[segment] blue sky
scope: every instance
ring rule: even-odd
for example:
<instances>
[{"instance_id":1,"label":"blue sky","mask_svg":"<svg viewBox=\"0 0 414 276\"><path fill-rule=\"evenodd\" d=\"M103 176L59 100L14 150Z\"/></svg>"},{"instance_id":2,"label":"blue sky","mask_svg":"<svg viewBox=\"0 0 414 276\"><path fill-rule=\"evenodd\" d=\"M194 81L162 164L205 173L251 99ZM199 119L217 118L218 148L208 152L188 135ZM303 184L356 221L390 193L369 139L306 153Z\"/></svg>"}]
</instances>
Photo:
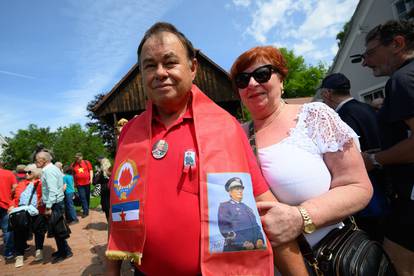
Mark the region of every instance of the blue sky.
<instances>
[{"instance_id":1,"label":"blue sky","mask_svg":"<svg viewBox=\"0 0 414 276\"><path fill-rule=\"evenodd\" d=\"M0 7L0 135L10 136L19 129L26 128L30 123L53 129L75 123L86 124L86 105L97 94L109 91L126 73L136 61L136 48L145 30L157 21L166 21L174 24L200 49L217 64L228 70L236 57L244 51L254 46L269 44L294 50L296 54L303 55L307 64L316 64L321 61L329 65L337 51L335 36L341 30L344 23L350 19L357 5L358 0L212 0L208 1L192 0L46 0L2 0Z\"/></svg>"}]
</instances>

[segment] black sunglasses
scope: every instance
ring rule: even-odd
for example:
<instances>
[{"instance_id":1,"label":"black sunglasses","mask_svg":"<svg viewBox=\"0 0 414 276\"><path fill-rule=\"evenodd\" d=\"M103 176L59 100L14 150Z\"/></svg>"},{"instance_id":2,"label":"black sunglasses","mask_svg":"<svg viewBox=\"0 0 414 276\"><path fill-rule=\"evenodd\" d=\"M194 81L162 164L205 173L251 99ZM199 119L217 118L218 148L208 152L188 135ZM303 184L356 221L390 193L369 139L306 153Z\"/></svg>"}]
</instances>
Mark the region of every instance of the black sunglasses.
<instances>
[{"instance_id":1,"label":"black sunglasses","mask_svg":"<svg viewBox=\"0 0 414 276\"><path fill-rule=\"evenodd\" d=\"M30 175L32 172L33 171L25 171L25 173Z\"/></svg>"},{"instance_id":2,"label":"black sunglasses","mask_svg":"<svg viewBox=\"0 0 414 276\"><path fill-rule=\"evenodd\" d=\"M278 72L277 68L272 65L268 64L269 65L264 65L259 67L252 72L250 73L239 73L235 76L234 81L237 88L242 89L246 88L250 82L250 78L253 77L257 83L264 83L270 80L273 71L274 73Z\"/></svg>"}]
</instances>

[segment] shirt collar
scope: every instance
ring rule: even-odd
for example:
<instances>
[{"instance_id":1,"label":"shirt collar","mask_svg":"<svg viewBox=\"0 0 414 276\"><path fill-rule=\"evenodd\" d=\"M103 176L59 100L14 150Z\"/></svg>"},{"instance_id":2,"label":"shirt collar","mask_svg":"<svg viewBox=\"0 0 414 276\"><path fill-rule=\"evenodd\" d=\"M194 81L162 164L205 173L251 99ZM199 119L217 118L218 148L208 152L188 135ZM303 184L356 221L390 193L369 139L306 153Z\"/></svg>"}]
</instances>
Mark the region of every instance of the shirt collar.
<instances>
[{"instance_id":1,"label":"shirt collar","mask_svg":"<svg viewBox=\"0 0 414 276\"><path fill-rule=\"evenodd\" d=\"M350 101L354 99L355 98L351 97L349 98L348 98L342 101L335 109L336 113L337 112L341 109L343 105Z\"/></svg>"}]
</instances>

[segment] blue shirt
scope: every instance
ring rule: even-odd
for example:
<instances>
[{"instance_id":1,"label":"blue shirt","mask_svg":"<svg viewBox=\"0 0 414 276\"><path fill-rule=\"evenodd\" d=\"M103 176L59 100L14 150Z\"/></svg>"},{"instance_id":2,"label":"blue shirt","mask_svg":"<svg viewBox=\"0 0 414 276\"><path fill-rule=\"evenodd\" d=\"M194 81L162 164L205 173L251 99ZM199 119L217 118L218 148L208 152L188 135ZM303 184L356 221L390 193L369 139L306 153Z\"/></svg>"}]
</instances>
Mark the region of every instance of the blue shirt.
<instances>
[{"instance_id":1,"label":"blue shirt","mask_svg":"<svg viewBox=\"0 0 414 276\"><path fill-rule=\"evenodd\" d=\"M63 175L59 169L53 164L50 163L43 168L41 180L42 180L42 200L45 204L47 208L51 208L54 203L60 202L64 200L63 183Z\"/></svg>"},{"instance_id":2,"label":"blue shirt","mask_svg":"<svg viewBox=\"0 0 414 276\"><path fill-rule=\"evenodd\" d=\"M74 179L72 175L66 174L65 174L63 178L63 181L65 185L66 183L66 188L65 192L66 194L73 193L75 192L74 185Z\"/></svg>"}]
</instances>

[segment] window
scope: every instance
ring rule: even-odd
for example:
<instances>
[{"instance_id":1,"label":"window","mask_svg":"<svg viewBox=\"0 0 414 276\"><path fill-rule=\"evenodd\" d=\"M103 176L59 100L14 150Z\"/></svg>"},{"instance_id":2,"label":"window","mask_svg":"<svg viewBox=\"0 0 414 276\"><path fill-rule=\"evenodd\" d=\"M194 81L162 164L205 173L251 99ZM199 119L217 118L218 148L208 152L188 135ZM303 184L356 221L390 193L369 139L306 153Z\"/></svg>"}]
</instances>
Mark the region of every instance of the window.
<instances>
[{"instance_id":1,"label":"window","mask_svg":"<svg viewBox=\"0 0 414 276\"><path fill-rule=\"evenodd\" d=\"M363 100L364 102L369 104L370 103L375 99L378 98L384 98L385 96L384 90L385 89L381 88L366 93L362 95Z\"/></svg>"},{"instance_id":2,"label":"window","mask_svg":"<svg viewBox=\"0 0 414 276\"><path fill-rule=\"evenodd\" d=\"M400 20L405 19L409 19L409 17L407 13L412 9L414 8L414 0L399 0L394 2L394 7L398 17Z\"/></svg>"}]
</instances>

